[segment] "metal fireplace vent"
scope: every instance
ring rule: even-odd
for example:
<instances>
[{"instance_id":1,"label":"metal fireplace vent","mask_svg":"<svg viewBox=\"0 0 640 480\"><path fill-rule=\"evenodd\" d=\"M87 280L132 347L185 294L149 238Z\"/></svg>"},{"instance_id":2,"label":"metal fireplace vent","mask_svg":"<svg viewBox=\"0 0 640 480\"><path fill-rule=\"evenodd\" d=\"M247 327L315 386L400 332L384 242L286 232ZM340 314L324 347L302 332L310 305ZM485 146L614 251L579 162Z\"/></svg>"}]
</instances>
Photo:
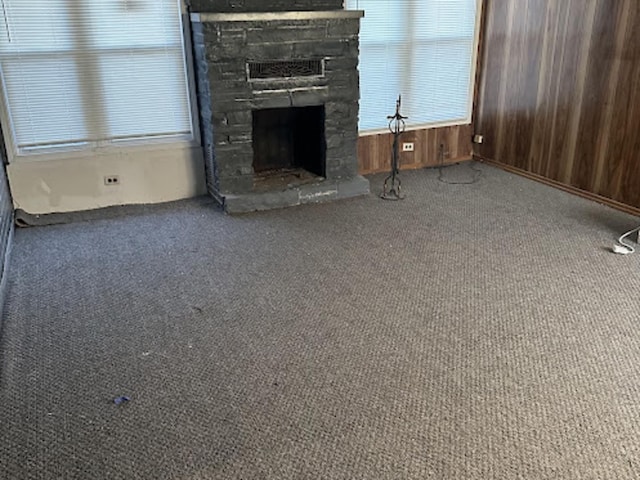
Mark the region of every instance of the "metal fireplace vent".
<instances>
[{"instance_id":1,"label":"metal fireplace vent","mask_svg":"<svg viewBox=\"0 0 640 480\"><path fill-rule=\"evenodd\" d=\"M249 80L275 79L282 79L300 77L324 76L324 60L294 60L292 61L278 61L256 62L248 62Z\"/></svg>"}]
</instances>

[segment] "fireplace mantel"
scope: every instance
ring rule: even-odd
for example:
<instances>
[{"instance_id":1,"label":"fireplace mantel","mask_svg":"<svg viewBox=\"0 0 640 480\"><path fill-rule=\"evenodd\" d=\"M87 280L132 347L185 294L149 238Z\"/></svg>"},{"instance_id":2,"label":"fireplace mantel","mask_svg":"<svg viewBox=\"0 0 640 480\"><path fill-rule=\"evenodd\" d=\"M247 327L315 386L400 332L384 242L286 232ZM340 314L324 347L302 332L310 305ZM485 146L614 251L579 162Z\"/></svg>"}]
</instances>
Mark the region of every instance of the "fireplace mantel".
<instances>
[{"instance_id":1,"label":"fireplace mantel","mask_svg":"<svg viewBox=\"0 0 640 480\"><path fill-rule=\"evenodd\" d=\"M358 10L332 10L330 11L299 11L277 12L255 12L233 13L212 13L204 12L191 14L191 21L196 22L237 22L270 21L324 20L355 19L364 17L364 11Z\"/></svg>"}]
</instances>

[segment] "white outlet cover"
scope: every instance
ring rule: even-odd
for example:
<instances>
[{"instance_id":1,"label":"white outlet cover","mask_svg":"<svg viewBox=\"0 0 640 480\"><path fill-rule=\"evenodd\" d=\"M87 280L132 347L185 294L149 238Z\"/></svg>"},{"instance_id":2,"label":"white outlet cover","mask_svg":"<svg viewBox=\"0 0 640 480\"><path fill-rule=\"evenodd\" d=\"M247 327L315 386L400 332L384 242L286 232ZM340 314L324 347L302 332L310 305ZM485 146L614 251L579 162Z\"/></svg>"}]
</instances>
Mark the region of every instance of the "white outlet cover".
<instances>
[{"instance_id":1,"label":"white outlet cover","mask_svg":"<svg viewBox=\"0 0 640 480\"><path fill-rule=\"evenodd\" d=\"M404 144L403 142L403 146L402 150L405 152L410 152L414 151L415 147L413 142L405 142Z\"/></svg>"}]
</instances>

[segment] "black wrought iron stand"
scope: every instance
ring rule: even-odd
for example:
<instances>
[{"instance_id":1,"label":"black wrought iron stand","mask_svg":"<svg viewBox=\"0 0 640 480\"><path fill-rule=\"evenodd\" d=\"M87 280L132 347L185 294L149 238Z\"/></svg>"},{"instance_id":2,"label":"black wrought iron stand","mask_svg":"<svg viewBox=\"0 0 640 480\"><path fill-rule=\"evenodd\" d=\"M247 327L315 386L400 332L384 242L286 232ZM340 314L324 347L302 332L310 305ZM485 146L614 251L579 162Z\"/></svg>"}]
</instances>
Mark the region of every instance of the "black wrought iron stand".
<instances>
[{"instance_id":1,"label":"black wrought iron stand","mask_svg":"<svg viewBox=\"0 0 640 480\"><path fill-rule=\"evenodd\" d=\"M400 112L401 106L401 96L399 96L396 105L396 110L395 115L386 117L389 119L389 129L394 136L392 159L392 166L391 174L385 179L383 187L383 193L379 196L385 200L391 200L395 201L404 199L404 196L401 192L401 181L399 177L399 158L400 136L405 132L406 126L405 121L408 117L402 116Z\"/></svg>"}]
</instances>

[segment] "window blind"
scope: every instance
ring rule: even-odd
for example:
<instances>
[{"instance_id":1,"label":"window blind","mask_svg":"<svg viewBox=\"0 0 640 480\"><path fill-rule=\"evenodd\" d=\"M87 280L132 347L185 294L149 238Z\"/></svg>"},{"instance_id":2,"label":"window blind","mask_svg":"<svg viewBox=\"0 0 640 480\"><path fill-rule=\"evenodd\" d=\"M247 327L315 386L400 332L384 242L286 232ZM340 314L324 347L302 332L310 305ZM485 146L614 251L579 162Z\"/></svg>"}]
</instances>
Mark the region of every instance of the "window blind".
<instances>
[{"instance_id":1,"label":"window blind","mask_svg":"<svg viewBox=\"0 0 640 480\"><path fill-rule=\"evenodd\" d=\"M360 131L387 129L386 116L392 114L398 94L403 96L403 114L409 117L407 125L411 127L442 123L465 123L470 121L471 111L472 81L478 0L346 0L346 8L365 10L360 36L361 48L360 66L361 82Z\"/></svg>"},{"instance_id":2,"label":"window blind","mask_svg":"<svg viewBox=\"0 0 640 480\"><path fill-rule=\"evenodd\" d=\"M151 140L156 138L191 137L192 129L179 0L0 0L0 64L5 104L11 126L15 153L24 155L52 148L74 148L102 146L133 139Z\"/></svg>"}]
</instances>

